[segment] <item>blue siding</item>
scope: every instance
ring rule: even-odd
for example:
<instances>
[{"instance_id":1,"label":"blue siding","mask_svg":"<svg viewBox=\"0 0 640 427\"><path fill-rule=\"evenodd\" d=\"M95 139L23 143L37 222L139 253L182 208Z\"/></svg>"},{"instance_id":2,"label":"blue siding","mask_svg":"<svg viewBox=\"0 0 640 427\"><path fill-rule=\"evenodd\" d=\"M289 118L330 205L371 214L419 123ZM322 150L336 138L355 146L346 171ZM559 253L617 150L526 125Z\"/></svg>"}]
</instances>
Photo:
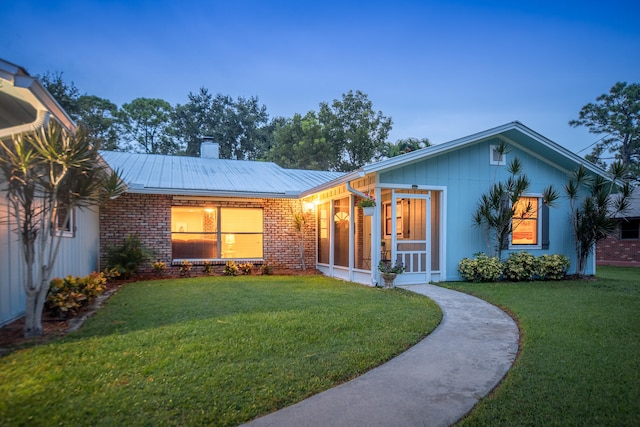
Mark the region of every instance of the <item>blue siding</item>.
<instances>
[{"instance_id":1,"label":"blue siding","mask_svg":"<svg viewBox=\"0 0 640 427\"><path fill-rule=\"evenodd\" d=\"M486 243L480 230L474 227L472 217L481 195L486 192L494 181L503 180L508 177L507 166L496 166L490 165L489 147L500 142L496 138L469 145L420 161L380 173L380 183L384 185L414 184L447 187L447 212L445 236L447 240L446 267L446 280L459 280L458 263L463 257L470 257L477 252L487 252ZM516 156L521 160L524 172L531 181L529 192L533 194L541 194L546 187L552 184L561 197L549 211L549 228L550 242L549 249L531 249L531 253L537 256L547 253L559 253L568 256L571 261L571 271L575 271L575 256L570 224L569 202L564 196L563 187L568 179L565 171L510 144L507 163ZM505 251L502 256L507 256L509 252ZM587 273L592 274L592 270L588 268Z\"/></svg>"}]
</instances>

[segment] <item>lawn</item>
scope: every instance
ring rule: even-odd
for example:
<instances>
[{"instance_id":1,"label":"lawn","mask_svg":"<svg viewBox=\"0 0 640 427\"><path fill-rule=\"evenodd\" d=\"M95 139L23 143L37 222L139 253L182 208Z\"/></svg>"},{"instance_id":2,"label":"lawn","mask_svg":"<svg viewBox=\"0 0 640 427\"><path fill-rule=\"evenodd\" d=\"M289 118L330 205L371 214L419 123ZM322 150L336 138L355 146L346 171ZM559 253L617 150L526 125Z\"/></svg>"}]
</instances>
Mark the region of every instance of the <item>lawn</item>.
<instances>
[{"instance_id":1,"label":"lawn","mask_svg":"<svg viewBox=\"0 0 640 427\"><path fill-rule=\"evenodd\" d=\"M21 350L0 359L0 425L236 425L295 402L357 376L407 349L436 327L442 317L439 308L429 299L401 290L381 290L343 282L320 276L290 277L241 277L199 278L135 283L126 285L93 317L78 331L48 344Z\"/></svg>"},{"instance_id":2,"label":"lawn","mask_svg":"<svg viewBox=\"0 0 640 427\"><path fill-rule=\"evenodd\" d=\"M597 280L580 281L482 284L448 283L447 287L470 293L506 309L518 320L522 336L520 354L512 369L494 394L479 403L468 418L458 424L463 426L636 426L640 421L640 269L598 267Z\"/></svg>"}]
</instances>

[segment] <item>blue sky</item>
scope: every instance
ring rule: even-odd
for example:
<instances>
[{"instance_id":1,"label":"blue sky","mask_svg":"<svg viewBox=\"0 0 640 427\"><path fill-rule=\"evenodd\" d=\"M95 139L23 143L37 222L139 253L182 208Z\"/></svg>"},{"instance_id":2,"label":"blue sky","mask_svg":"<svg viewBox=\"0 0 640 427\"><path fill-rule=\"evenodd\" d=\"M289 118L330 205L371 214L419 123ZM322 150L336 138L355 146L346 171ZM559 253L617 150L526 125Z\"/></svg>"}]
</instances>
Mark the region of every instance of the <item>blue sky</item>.
<instances>
[{"instance_id":1,"label":"blue sky","mask_svg":"<svg viewBox=\"0 0 640 427\"><path fill-rule=\"evenodd\" d=\"M330 102L350 90L366 92L376 109L393 119L392 141L408 137L428 138L436 144L517 120L577 153L599 138L583 129L568 127L568 121L577 117L580 108L611 88L616 81L640 82L640 1L441 1L243 1L96 0L24 1L4 3L0 13L0 57L26 68L32 74L60 71L66 81L73 81L82 92L106 98L119 105L139 97L160 98L174 104L186 104L188 94L202 88L234 97L257 96L272 117L317 110L320 102Z\"/></svg>"}]
</instances>

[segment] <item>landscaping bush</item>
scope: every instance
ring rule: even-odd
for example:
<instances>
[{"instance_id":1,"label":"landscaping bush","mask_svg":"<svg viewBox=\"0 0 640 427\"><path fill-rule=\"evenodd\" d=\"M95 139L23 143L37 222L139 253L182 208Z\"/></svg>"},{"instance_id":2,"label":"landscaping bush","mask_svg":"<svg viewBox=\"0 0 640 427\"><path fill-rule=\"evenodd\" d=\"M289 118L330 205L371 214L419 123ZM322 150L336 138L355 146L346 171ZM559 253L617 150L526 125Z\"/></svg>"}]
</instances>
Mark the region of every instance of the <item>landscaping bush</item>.
<instances>
[{"instance_id":1,"label":"landscaping bush","mask_svg":"<svg viewBox=\"0 0 640 427\"><path fill-rule=\"evenodd\" d=\"M570 265L570 261L566 256L558 254L550 255L546 254L539 257L538 259L536 272L540 279L545 280L560 280L564 279L568 270Z\"/></svg>"},{"instance_id":2,"label":"landscaping bush","mask_svg":"<svg viewBox=\"0 0 640 427\"><path fill-rule=\"evenodd\" d=\"M142 244L137 236L133 235L128 235L122 245L110 245L107 249L107 254L106 265L107 269L116 268L124 279L130 278L132 274L136 273L140 265L144 264L151 256L150 251Z\"/></svg>"},{"instance_id":3,"label":"landscaping bush","mask_svg":"<svg viewBox=\"0 0 640 427\"><path fill-rule=\"evenodd\" d=\"M251 275L251 274L253 270L254 266L251 262L248 262L244 263L238 264L238 267L240 271L241 271L243 275Z\"/></svg>"},{"instance_id":4,"label":"landscaping bush","mask_svg":"<svg viewBox=\"0 0 640 427\"><path fill-rule=\"evenodd\" d=\"M180 266L179 271L179 275L182 277L190 277L192 268L193 268L193 263L187 260L183 260Z\"/></svg>"},{"instance_id":5,"label":"landscaping bush","mask_svg":"<svg viewBox=\"0 0 640 427\"><path fill-rule=\"evenodd\" d=\"M463 258L459 264L459 271L462 277L466 280L476 282L493 282L499 280L502 274L503 267L501 261L496 257L489 257L483 253L475 254L475 259Z\"/></svg>"},{"instance_id":6,"label":"landscaping bush","mask_svg":"<svg viewBox=\"0 0 640 427\"><path fill-rule=\"evenodd\" d=\"M503 263L503 275L504 279L512 281L532 281L537 271L538 262L535 256L527 252L523 251L521 252L517 252L511 253L507 259Z\"/></svg>"},{"instance_id":7,"label":"landscaping bush","mask_svg":"<svg viewBox=\"0 0 640 427\"><path fill-rule=\"evenodd\" d=\"M55 278L52 280L45 304L45 309L54 315L63 318L77 314L79 310L88 305L91 300L103 293L106 288L107 279L103 273L98 273L94 272L89 275L84 277L78 277L68 276L64 279L60 278Z\"/></svg>"},{"instance_id":8,"label":"landscaping bush","mask_svg":"<svg viewBox=\"0 0 640 427\"><path fill-rule=\"evenodd\" d=\"M214 264L209 261L205 261L203 265L203 274L204 274L208 276L212 275L214 272Z\"/></svg>"},{"instance_id":9,"label":"landscaping bush","mask_svg":"<svg viewBox=\"0 0 640 427\"><path fill-rule=\"evenodd\" d=\"M239 268L237 264L233 261L227 261L224 269L223 274L227 276L237 276L239 272Z\"/></svg>"},{"instance_id":10,"label":"landscaping bush","mask_svg":"<svg viewBox=\"0 0 640 427\"><path fill-rule=\"evenodd\" d=\"M260 270L263 275L269 275L273 274L273 267L269 264L265 262L265 263L260 266Z\"/></svg>"}]
</instances>

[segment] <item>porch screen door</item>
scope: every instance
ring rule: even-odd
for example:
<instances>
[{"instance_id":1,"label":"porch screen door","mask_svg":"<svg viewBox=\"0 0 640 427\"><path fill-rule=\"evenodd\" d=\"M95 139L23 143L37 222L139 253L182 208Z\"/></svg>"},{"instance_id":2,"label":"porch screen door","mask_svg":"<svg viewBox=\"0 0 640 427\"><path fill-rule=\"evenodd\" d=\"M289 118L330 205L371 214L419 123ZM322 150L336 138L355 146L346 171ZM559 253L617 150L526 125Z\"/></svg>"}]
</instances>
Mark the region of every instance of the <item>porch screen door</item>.
<instances>
[{"instance_id":1,"label":"porch screen door","mask_svg":"<svg viewBox=\"0 0 640 427\"><path fill-rule=\"evenodd\" d=\"M401 262L405 267L405 272L396 278L396 285L426 283L430 282L431 260L431 217L430 194L419 194L397 193L394 190L392 198L392 219L396 222L391 229L396 230L392 237L392 246L395 250L392 258L397 262Z\"/></svg>"}]
</instances>

